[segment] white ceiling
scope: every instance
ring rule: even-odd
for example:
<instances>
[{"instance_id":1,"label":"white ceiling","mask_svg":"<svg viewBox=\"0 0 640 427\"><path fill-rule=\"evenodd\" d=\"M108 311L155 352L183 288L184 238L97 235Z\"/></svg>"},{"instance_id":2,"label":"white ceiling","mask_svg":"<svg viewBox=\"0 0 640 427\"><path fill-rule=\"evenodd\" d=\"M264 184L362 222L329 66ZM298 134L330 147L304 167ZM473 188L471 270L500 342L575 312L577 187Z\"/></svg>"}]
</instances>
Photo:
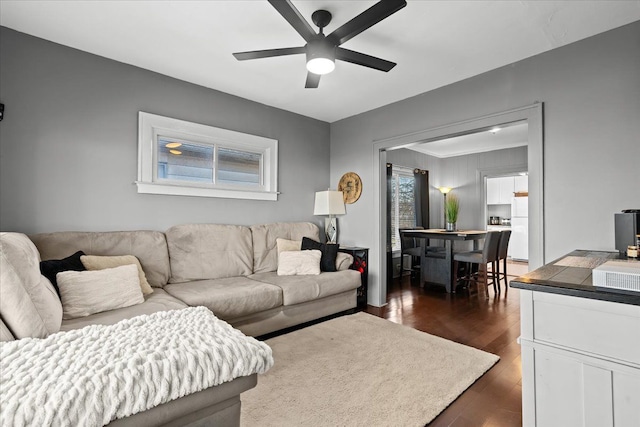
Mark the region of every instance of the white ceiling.
<instances>
[{"instance_id":1,"label":"white ceiling","mask_svg":"<svg viewBox=\"0 0 640 427\"><path fill-rule=\"evenodd\" d=\"M506 125L500 127L460 136L414 145L406 148L440 158L445 158L516 147L524 146L528 145L528 124L525 122Z\"/></svg>"},{"instance_id":2,"label":"white ceiling","mask_svg":"<svg viewBox=\"0 0 640 427\"><path fill-rule=\"evenodd\" d=\"M19 31L186 81L329 122L357 114L440 87L640 19L640 1L408 1L407 7L347 42L343 47L399 63L394 69L386 73L339 61L334 72L322 77L319 89L305 89L305 56L299 55L239 62L232 56L233 52L305 45L304 41L288 23L265 1L30 1L0 0L0 24ZM333 13L333 20L324 33L329 33L375 3L370 0L353 1L293 0L294 4L309 21L312 11L323 8Z\"/></svg>"}]
</instances>

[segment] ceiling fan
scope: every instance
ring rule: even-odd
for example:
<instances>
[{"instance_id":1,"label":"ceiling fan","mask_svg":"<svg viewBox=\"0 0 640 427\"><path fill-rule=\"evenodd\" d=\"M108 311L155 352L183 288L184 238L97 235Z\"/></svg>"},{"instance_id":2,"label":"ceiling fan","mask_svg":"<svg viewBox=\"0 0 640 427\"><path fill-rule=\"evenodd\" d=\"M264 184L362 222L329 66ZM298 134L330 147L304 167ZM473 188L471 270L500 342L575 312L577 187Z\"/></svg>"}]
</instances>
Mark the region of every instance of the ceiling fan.
<instances>
[{"instance_id":1,"label":"ceiling fan","mask_svg":"<svg viewBox=\"0 0 640 427\"><path fill-rule=\"evenodd\" d=\"M321 74L326 74L334 70L336 59L387 72L394 67L396 63L340 47L344 43L374 25L406 6L406 0L382 0L329 34L325 36L322 29L330 23L332 17L331 13L325 10L317 10L312 15L312 21L320 29L317 34L311 26L289 0L267 0L307 42L304 46L233 53L234 57L239 60L246 60L306 53L308 70L305 88L318 88Z\"/></svg>"}]
</instances>

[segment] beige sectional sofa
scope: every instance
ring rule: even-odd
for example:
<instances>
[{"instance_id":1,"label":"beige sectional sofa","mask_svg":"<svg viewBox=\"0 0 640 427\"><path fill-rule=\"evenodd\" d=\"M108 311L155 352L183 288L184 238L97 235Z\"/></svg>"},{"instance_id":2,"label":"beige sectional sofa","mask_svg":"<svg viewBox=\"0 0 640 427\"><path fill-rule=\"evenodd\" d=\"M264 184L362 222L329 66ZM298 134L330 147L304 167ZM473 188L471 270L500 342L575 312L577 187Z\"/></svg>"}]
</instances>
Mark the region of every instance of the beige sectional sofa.
<instances>
[{"instance_id":1,"label":"beige sectional sofa","mask_svg":"<svg viewBox=\"0 0 640 427\"><path fill-rule=\"evenodd\" d=\"M32 337L43 337L54 332L81 328L93 324L110 324L139 315L193 306L206 306L218 317L250 336L258 336L357 307L356 291L361 282L359 273L348 268L352 261L351 255L341 254L337 261L338 272L322 272L316 276L277 276L278 265L277 239L300 240L304 237L319 240L319 227L310 223L277 223L264 225L246 226L208 224L177 225L164 233L155 231L93 232L57 232L28 236L35 246L31 251L23 241L21 253L10 254L15 245L6 244L4 234L2 249L3 267L2 276L0 306L0 341ZM35 270L40 260L64 258L80 250L89 255L133 255L137 257L154 292L144 296L144 303L73 319L61 320L60 303L51 284ZM135 415L113 421L114 425L238 425L240 411L239 393L256 385L256 374L195 393ZM19 295L9 292L10 282L17 279L33 283L33 287ZM17 266L28 271L9 274ZM47 315L41 316L43 306Z\"/></svg>"}]
</instances>

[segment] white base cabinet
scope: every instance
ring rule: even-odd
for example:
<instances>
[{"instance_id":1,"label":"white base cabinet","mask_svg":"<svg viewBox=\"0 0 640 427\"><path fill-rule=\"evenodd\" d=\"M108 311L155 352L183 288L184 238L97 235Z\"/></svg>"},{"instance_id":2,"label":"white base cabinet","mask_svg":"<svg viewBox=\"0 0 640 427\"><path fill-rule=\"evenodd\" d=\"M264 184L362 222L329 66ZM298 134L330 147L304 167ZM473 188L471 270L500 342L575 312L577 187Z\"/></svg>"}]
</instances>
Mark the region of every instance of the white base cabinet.
<instances>
[{"instance_id":1,"label":"white base cabinet","mask_svg":"<svg viewBox=\"0 0 640 427\"><path fill-rule=\"evenodd\" d=\"M521 307L521 326L523 427L554 427L592 427L640 427L640 306L520 289Z\"/></svg>"}]
</instances>

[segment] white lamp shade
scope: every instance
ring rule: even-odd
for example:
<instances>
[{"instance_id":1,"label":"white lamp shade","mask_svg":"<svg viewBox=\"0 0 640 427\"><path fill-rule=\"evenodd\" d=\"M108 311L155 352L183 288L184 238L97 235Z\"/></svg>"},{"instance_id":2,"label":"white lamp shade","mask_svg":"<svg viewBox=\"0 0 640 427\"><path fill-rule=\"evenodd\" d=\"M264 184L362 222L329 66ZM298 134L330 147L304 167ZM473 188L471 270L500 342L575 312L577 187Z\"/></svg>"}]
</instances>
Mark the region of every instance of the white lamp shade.
<instances>
[{"instance_id":1,"label":"white lamp shade","mask_svg":"<svg viewBox=\"0 0 640 427\"><path fill-rule=\"evenodd\" d=\"M344 215L346 212L342 191L328 191L321 191L315 193L314 215Z\"/></svg>"}]
</instances>

